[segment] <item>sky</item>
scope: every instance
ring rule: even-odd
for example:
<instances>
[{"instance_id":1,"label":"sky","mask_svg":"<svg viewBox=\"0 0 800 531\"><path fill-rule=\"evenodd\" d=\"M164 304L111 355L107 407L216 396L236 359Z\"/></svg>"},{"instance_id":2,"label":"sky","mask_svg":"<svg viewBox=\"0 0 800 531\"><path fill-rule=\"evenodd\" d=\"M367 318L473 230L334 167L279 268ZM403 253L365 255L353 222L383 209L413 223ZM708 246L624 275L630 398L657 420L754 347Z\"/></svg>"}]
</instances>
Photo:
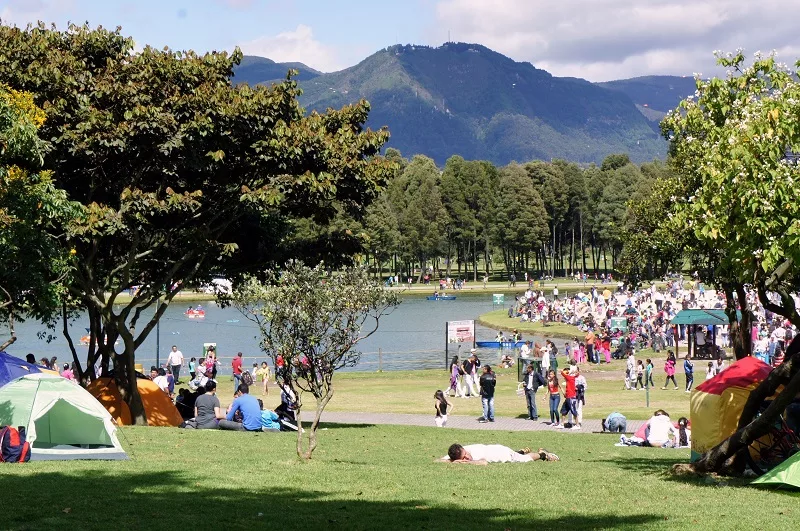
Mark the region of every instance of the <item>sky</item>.
<instances>
[{"instance_id":1,"label":"sky","mask_svg":"<svg viewBox=\"0 0 800 531\"><path fill-rule=\"evenodd\" d=\"M398 43L439 46L448 40L481 44L519 61L526 61L557 76L570 76L600 81L655 74L719 76L713 53L716 49L726 52L743 48L747 54L776 52L781 61L792 65L800 56L800 35L795 26L800 14L800 0L489 0L10 0L0 0L0 21L22 27L40 20L64 29L69 22L114 28L121 25L123 34L133 37L138 45L198 51L231 50L238 45L245 54L262 56L278 61L299 61L326 73L346 68L387 46Z\"/></svg>"}]
</instances>

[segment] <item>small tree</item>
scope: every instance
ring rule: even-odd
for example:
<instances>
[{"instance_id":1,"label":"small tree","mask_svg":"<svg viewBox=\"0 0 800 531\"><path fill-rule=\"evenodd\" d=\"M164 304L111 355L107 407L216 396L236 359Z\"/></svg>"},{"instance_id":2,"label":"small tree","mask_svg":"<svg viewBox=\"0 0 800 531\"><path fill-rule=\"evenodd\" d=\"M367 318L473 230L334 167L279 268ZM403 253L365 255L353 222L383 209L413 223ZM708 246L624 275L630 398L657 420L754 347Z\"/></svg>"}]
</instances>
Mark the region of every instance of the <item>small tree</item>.
<instances>
[{"instance_id":1,"label":"small tree","mask_svg":"<svg viewBox=\"0 0 800 531\"><path fill-rule=\"evenodd\" d=\"M317 445L316 432L322 412L334 394L333 377L337 370L357 365L361 354L353 349L360 341L373 334L378 328L381 317L390 313L399 302L396 294L385 290L370 277L366 268L354 267L326 276L322 263L313 268L291 261L283 271L267 271L265 282L250 276L237 287L231 298L232 303L245 317L258 325L261 335L261 349L275 361L280 354L285 362L284 369L276 374L296 394L298 420L302 405L303 392L309 393L316 399L316 414L308 432L308 445L304 448L303 431L298 429L297 446L298 456L309 460Z\"/></svg>"}]
</instances>

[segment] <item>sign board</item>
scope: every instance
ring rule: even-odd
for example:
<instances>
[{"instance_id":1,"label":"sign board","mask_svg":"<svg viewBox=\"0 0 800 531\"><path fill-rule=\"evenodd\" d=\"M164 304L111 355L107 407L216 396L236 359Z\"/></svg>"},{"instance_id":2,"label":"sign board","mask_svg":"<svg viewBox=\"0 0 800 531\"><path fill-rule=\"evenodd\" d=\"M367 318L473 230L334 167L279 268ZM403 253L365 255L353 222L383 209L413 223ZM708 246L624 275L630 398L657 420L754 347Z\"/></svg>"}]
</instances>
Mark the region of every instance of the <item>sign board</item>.
<instances>
[{"instance_id":1,"label":"sign board","mask_svg":"<svg viewBox=\"0 0 800 531\"><path fill-rule=\"evenodd\" d=\"M463 320L459 321L447 321L447 343L468 343L471 349L475 339L475 324L474 320Z\"/></svg>"},{"instance_id":2,"label":"sign board","mask_svg":"<svg viewBox=\"0 0 800 531\"><path fill-rule=\"evenodd\" d=\"M496 305L503 305L504 303L504 294L500 293L501 294L493 294L493 304Z\"/></svg>"},{"instance_id":3,"label":"sign board","mask_svg":"<svg viewBox=\"0 0 800 531\"><path fill-rule=\"evenodd\" d=\"M623 331L627 331L628 326L627 325L627 318L623 317L611 317L611 329L617 329Z\"/></svg>"}]
</instances>

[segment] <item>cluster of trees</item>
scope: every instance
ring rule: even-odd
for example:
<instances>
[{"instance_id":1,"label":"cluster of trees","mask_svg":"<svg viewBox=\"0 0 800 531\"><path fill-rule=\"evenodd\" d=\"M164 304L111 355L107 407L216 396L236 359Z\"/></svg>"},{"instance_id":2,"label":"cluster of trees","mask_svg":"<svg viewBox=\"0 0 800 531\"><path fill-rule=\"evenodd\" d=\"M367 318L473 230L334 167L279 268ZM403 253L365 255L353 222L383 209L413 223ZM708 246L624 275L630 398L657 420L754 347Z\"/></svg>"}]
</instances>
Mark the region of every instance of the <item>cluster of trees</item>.
<instances>
[{"instance_id":1,"label":"cluster of trees","mask_svg":"<svg viewBox=\"0 0 800 531\"><path fill-rule=\"evenodd\" d=\"M388 149L386 157L397 162L401 170L367 211L360 228L365 235L365 247L376 272L403 272L403 276L421 277L429 266L442 273L476 280L484 274L491 274L493 262L503 262L506 274L570 275L576 272L608 271L620 266L630 220L628 206L649 197L654 184L670 177L673 172L659 160L635 166L625 154L610 155L598 166L583 167L563 160L549 162L535 161L498 167L487 161L467 161L459 156L452 156L440 170L430 158L418 155L407 161L396 150ZM646 267L654 275L676 264L681 257L672 254L655 255Z\"/></svg>"},{"instance_id":2,"label":"cluster of trees","mask_svg":"<svg viewBox=\"0 0 800 531\"><path fill-rule=\"evenodd\" d=\"M233 278L299 257L314 263L325 257L334 267L352 254L352 236L332 228L325 234L304 232L303 223L327 224L328 219L360 213L396 173L397 164L378 155L389 133L363 129L370 107L365 101L323 114L305 114L297 100L299 90L292 80L268 88L231 84L233 67L241 60L241 52L199 54L147 48L137 53L132 40L115 31L77 26L61 31L41 25L24 29L0 25L0 82L6 87L0 93L0 236L6 264L0 274L0 317L9 322L32 315L51 323L60 314L81 381L94 379L98 360L104 374L113 360L115 378L136 422L146 423L135 381L135 353L181 287L208 281L214 273L222 273ZM78 312L88 314L91 340L87 353L78 354L67 331L67 319ZM138 286L132 299L120 305L119 295ZM120 352L113 346L120 339Z\"/></svg>"}]
</instances>

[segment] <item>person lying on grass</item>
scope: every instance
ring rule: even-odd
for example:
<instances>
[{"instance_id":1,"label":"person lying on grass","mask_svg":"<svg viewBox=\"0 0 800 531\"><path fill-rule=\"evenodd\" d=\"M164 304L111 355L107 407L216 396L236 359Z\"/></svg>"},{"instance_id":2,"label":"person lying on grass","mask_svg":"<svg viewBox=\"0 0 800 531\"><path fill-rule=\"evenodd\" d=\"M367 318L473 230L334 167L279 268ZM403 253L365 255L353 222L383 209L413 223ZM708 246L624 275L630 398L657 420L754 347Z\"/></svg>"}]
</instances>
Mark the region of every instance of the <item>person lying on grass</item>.
<instances>
[{"instance_id":1,"label":"person lying on grass","mask_svg":"<svg viewBox=\"0 0 800 531\"><path fill-rule=\"evenodd\" d=\"M457 443L450 446L447 456L441 457L440 462L463 463L479 465L486 465L490 463L505 462L557 461L561 459L555 454L541 448L534 454L529 447L516 451L508 447L497 444L492 445L478 444L463 446Z\"/></svg>"}]
</instances>

